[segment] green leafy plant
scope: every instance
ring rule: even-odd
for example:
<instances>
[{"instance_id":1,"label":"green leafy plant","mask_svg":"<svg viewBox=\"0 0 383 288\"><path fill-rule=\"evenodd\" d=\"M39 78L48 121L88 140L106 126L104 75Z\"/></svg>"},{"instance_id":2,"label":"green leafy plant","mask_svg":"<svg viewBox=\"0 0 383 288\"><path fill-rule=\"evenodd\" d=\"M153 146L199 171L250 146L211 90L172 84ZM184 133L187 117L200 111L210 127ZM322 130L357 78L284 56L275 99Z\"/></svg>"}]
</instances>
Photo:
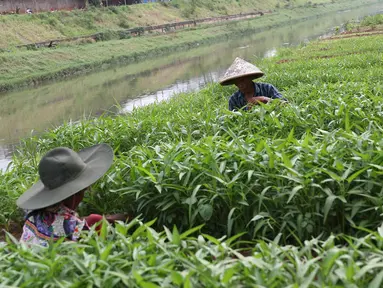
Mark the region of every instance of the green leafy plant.
<instances>
[{"instance_id":1,"label":"green leafy plant","mask_svg":"<svg viewBox=\"0 0 383 288\"><path fill-rule=\"evenodd\" d=\"M176 225L181 232L196 225L205 224L203 232L218 237L224 233L230 236L244 232L243 239L274 238L282 232L282 243L297 243L313 237L327 237L332 233L363 236L363 232L355 228L360 226L373 230L382 222L382 142L383 112L381 75L382 71L380 53L382 36L373 36L367 42L364 38L317 42L286 53L282 51L278 57L263 61L262 65L269 75L265 81L276 84L290 101L290 105L282 105L278 102L257 107L249 113L227 111L227 98L234 90L212 85L198 93L178 96L166 102L138 109L129 115L108 116L64 125L38 138L28 139L14 160L14 171L22 175L22 186L12 185L12 170L5 174L4 191L12 191L13 199L35 180L39 156L53 147L64 146L79 149L101 142L107 142L115 148L117 156L112 169L89 196L82 211L105 213L123 211L143 215L145 220L156 218L158 227ZM6 209L11 216L16 208L12 205Z\"/></svg>"}]
</instances>

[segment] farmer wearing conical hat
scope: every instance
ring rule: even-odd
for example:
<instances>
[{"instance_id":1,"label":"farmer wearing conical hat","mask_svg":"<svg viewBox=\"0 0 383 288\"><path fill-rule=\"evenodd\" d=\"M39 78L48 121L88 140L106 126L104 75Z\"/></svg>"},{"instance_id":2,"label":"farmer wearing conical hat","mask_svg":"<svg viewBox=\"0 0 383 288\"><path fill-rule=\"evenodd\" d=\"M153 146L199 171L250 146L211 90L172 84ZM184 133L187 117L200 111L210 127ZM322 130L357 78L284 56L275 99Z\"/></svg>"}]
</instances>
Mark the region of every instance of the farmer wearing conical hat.
<instances>
[{"instance_id":1,"label":"farmer wearing conical hat","mask_svg":"<svg viewBox=\"0 0 383 288\"><path fill-rule=\"evenodd\" d=\"M258 67L238 57L237 57L233 63L228 69L223 77L220 81L220 85L231 85L233 84L237 86L239 90L232 95L229 100L229 111L238 110L242 109L247 110L252 106L261 103L267 103L274 99L280 99L286 101L278 90L273 85L265 83L256 83L251 80L262 77L264 74Z\"/></svg>"},{"instance_id":2,"label":"farmer wearing conical hat","mask_svg":"<svg viewBox=\"0 0 383 288\"><path fill-rule=\"evenodd\" d=\"M85 230L102 220L102 215L92 214L82 219L78 216L75 210L83 199L85 191L95 182L105 174L113 162L113 151L111 147L105 144L100 144L82 150L77 153L71 149L62 147L51 150L42 158L39 164L39 170L40 180L24 193L17 201L17 205L21 208L30 211L26 217L22 235L20 241L23 242L47 246L50 239L54 241L64 237L68 240L74 241L78 240L81 230ZM115 215L106 217L109 222L126 219L125 215ZM100 224L97 224L96 230L100 230Z\"/></svg>"}]
</instances>

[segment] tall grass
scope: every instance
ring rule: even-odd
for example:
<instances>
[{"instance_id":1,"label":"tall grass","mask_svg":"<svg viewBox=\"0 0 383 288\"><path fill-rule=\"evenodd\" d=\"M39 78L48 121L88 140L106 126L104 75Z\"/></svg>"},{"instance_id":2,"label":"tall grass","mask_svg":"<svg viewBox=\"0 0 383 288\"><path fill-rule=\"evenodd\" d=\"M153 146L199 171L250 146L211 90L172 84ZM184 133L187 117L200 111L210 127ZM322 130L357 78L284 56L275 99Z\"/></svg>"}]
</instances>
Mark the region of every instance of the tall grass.
<instances>
[{"instance_id":1,"label":"tall grass","mask_svg":"<svg viewBox=\"0 0 383 288\"><path fill-rule=\"evenodd\" d=\"M268 73L265 81L275 84L291 102L287 106L276 102L256 108L249 113L227 111L227 99L234 90L212 85L198 93L180 95L166 102L135 110L130 114L66 124L38 138L27 139L14 160L14 170L6 173L0 189L18 196L37 176L37 164L42 154L53 147L67 146L77 150L101 141L113 145L117 155L112 169L89 196L81 211L106 213L124 211L143 215L145 220L158 218L157 227L176 225L181 232L200 224L205 224L203 231L213 236L232 235L245 232L243 237L249 239L273 239L281 233L281 243L298 243L313 237L326 237L334 233L363 236L365 229L375 230L382 222L383 164L382 143L383 119L381 48L382 36L355 39L347 39L330 42L315 42L295 50L281 50L278 57L258 63ZM12 184L12 174L22 175L20 183ZM3 208L12 216L16 208L12 205Z\"/></svg>"}]
</instances>

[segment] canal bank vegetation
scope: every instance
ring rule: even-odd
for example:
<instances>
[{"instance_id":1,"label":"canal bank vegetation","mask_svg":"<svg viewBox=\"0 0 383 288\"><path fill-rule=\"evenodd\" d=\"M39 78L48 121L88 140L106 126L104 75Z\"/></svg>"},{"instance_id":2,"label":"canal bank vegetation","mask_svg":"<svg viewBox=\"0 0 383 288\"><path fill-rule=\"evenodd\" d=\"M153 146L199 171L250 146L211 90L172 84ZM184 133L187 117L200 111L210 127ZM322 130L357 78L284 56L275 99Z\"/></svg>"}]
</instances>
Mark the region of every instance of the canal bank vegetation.
<instances>
[{"instance_id":1,"label":"canal bank vegetation","mask_svg":"<svg viewBox=\"0 0 383 288\"><path fill-rule=\"evenodd\" d=\"M71 37L91 34L113 30L118 30L136 27L165 24L193 19L229 15L281 8L293 8L305 5L312 6L325 3L331 3L331 0L292 0L288 1L284 0L271 0L267 1L255 0L243 0L239 1L233 0L208 1L196 0L190 1L182 0L172 0L174 1L159 3L148 3L140 5L122 6L114 6L102 8L94 8L90 7L86 10L62 11L57 11L53 13L45 13L18 15L0 15L0 47L6 47L43 41L65 37Z\"/></svg>"},{"instance_id":2,"label":"canal bank vegetation","mask_svg":"<svg viewBox=\"0 0 383 288\"><path fill-rule=\"evenodd\" d=\"M278 102L255 107L249 112L231 112L227 110L227 101L234 89L214 84L197 93L178 95L168 101L137 109L128 115L119 115L65 124L38 137L25 140L13 160L13 168L0 176L2 223L19 220L16 216L15 199L38 178L37 167L41 156L52 147L67 146L77 150L104 141L114 147L116 154L113 166L86 197L80 213L99 213L128 212L139 217L145 224L135 220L129 224L104 229L99 236L85 234L80 243L57 243L52 248L40 251L23 248L9 239L9 243L1 248L0 280L4 284L33 283L35 288L50 284L64 287L105 286L160 287L196 286L229 287L260 285L266 287L319 287L330 286L381 287L383 258L382 202L383 184L383 104L382 61L383 35L315 42L292 49L281 49L277 56L257 63L267 73L264 81L276 85L289 100L289 105L282 105Z\"/></svg>"},{"instance_id":3,"label":"canal bank vegetation","mask_svg":"<svg viewBox=\"0 0 383 288\"><path fill-rule=\"evenodd\" d=\"M245 37L247 33L255 33L296 21L335 11L359 4L361 1L336 3L319 8L309 8L305 7L282 11L271 15L266 15L250 20L212 26L204 25L197 28L190 28L176 33L139 37L121 40L114 40L80 45L60 46L54 49L46 48L37 50L17 49L12 49L0 52L0 59L3 63L0 67L0 91L5 91L28 85L35 85L47 80L58 79L77 74L90 72L95 69L106 68L116 64L127 63L176 51L184 50L204 44L221 41L230 37Z\"/></svg>"},{"instance_id":4,"label":"canal bank vegetation","mask_svg":"<svg viewBox=\"0 0 383 288\"><path fill-rule=\"evenodd\" d=\"M378 15L374 15L366 17L363 20L359 22L352 22L346 23L345 28L347 32L369 32L382 31L383 29L383 14L376 14Z\"/></svg>"}]
</instances>

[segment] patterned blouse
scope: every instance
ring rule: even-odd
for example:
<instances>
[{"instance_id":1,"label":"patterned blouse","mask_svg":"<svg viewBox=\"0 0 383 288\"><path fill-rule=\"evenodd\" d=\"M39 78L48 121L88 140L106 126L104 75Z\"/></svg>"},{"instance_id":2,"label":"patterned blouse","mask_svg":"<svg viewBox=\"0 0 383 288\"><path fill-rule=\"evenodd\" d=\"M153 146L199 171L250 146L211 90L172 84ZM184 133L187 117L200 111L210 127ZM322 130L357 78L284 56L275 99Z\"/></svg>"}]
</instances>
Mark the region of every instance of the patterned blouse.
<instances>
[{"instance_id":1,"label":"patterned blouse","mask_svg":"<svg viewBox=\"0 0 383 288\"><path fill-rule=\"evenodd\" d=\"M282 95L273 85L265 83L260 83L254 82L255 92L253 97L262 96L268 97L272 99L280 99L286 101L287 101ZM247 102L244 95L239 91L237 91L230 97L229 102L229 109L230 111L243 109L248 111Z\"/></svg>"},{"instance_id":2,"label":"patterned blouse","mask_svg":"<svg viewBox=\"0 0 383 288\"><path fill-rule=\"evenodd\" d=\"M76 212L66 207L62 204L60 204L55 206L30 212L26 217L26 220L23 229L23 233L20 240L22 242L41 245L47 247L50 239L56 241L64 236L67 240L76 241L79 239L81 230L87 227L85 220L81 220L78 216Z\"/></svg>"}]
</instances>

